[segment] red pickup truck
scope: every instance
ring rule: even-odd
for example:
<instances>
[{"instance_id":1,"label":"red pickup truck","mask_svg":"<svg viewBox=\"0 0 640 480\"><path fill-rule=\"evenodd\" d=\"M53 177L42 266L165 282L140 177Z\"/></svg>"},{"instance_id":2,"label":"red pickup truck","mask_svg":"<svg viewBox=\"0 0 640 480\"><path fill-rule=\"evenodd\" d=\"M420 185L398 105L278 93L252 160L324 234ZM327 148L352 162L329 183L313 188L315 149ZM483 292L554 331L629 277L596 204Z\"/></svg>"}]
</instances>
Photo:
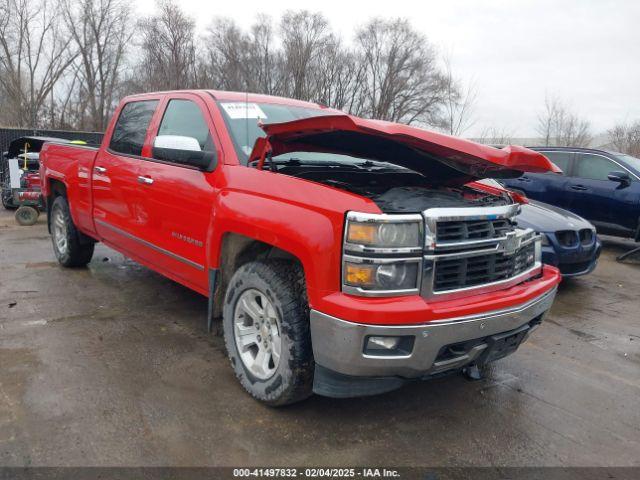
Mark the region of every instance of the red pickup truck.
<instances>
[{"instance_id":1,"label":"red pickup truck","mask_svg":"<svg viewBox=\"0 0 640 480\"><path fill-rule=\"evenodd\" d=\"M390 391L407 382L456 371L478 372L477 368L513 352L540 323L552 303L560 277L557 269L540 264L540 240L534 231L516 228L520 197L474 181L486 177L513 177L523 172L557 171L557 167L541 154L519 147L498 149L409 126L359 118L315 104L276 97L215 91L174 91L131 96L121 102L99 148L47 143L41 153L41 176L55 255L64 267L79 267L89 263L97 240L209 298L208 322L221 318L227 350L238 380L253 397L273 406L303 400L313 392L334 397L360 396Z\"/></svg>"}]
</instances>

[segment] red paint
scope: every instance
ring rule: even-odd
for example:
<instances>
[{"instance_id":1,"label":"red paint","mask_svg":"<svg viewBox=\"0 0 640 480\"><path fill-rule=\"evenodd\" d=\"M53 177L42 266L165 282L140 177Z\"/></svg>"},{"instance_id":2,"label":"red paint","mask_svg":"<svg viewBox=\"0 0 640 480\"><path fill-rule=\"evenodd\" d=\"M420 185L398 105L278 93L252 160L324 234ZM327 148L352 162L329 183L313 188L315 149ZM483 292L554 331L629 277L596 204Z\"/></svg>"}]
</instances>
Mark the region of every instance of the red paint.
<instances>
[{"instance_id":1,"label":"red paint","mask_svg":"<svg viewBox=\"0 0 640 480\"><path fill-rule=\"evenodd\" d=\"M33 190L37 190L39 193L40 187L40 174L37 172L34 173L30 172L23 175L23 177L26 181L26 188Z\"/></svg>"},{"instance_id":2,"label":"red paint","mask_svg":"<svg viewBox=\"0 0 640 480\"><path fill-rule=\"evenodd\" d=\"M371 213L381 213L376 204L367 198L306 180L241 165L215 100L260 102L323 108L318 105L282 98L224 92L182 91L133 96L125 99L113 115L116 120L124 104L130 101L154 99L159 103L148 128L141 157L129 157L107 150L115 121L107 129L102 145L98 150L63 144L45 144L40 154L43 195L51 195L51 181L57 180L65 185L73 219L80 230L168 277L204 295L209 291L207 270L219 268L222 240L226 234L235 233L271 244L296 256L304 267L310 305L330 315L364 323L409 324L488 311L517 305L552 288L561 279L556 269L545 267L542 277L502 291L439 302L427 302L419 296L380 299L349 296L340 292L340 269L344 215L349 210ZM425 148L451 155L457 152L464 161L499 169L556 170L545 157L520 147L499 150L439 134L397 124L364 120L341 114L264 127L280 149L283 136L305 128L328 129L335 121L341 127L396 138L416 148ZM151 147L168 101L174 98L190 99L198 105L207 121L217 149L218 167L211 173L151 160ZM189 262L180 261L132 238L133 236L179 256ZM154 179L153 185L139 184L137 176L147 176ZM259 158L268 142L258 142ZM103 175L95 167L106 168Z\"/></svg>"}]
</instances>

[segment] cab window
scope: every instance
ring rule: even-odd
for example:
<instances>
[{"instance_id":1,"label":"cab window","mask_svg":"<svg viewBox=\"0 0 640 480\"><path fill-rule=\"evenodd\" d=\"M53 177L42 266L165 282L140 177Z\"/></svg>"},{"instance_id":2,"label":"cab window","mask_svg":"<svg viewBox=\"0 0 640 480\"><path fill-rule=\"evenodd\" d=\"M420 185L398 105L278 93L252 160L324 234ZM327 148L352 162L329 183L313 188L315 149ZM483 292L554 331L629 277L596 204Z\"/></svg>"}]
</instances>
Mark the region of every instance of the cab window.
<instances>
[{"instance_id":1,"label":"cab window","mask_svg":"<svg viewBox=\"0 0 640 480\"><path fill-rule=\"evenodd\" d=\"M109 147L113 152L131 155L141 155L149 124L157 106L158 100L147 100L145 101L136 101L127 103L122 109L114 128Z\"/></svg>"},{"instance_id":2,"label":"cab window","mask_svg":"<svg viewBox=\"0 0 640 480\"><path fill-rule=\"evenodd\" d=\"M602 156L585 153L578 153L577 156L574 176L579 178L595 180L608 180L607 176L610 172L621 169L617 164Z\"/></svg>"}]
</instances>

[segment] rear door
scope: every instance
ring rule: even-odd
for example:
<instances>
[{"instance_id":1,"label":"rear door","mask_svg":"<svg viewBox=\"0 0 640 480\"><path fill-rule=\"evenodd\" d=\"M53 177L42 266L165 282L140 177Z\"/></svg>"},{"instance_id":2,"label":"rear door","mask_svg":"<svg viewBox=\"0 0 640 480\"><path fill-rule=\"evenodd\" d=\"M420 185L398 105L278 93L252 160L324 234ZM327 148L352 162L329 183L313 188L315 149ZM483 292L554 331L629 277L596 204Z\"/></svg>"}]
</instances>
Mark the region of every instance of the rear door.
<instances>
[{"instance_id":1,"label":"rear door","mask_svg":"<svg viewBox=\"0 0 640 480\"><path fill-rule=\"evenodd\" d=\"M568 203L568 209L599 225L603 231L614 229L629 230L635 228L637 220L628 214L634 203L635 199L632 188L607 179L609 172L624 170L620 165L604 155L579 151L576 156L574 169L565 186L565 193ZM633 178L632 182L637 179Z\"/></svg>"},{"instance_id":2,"label":"rear door","mask_svg":"<svg viewBox=\"0 0 640 480\"><path fill-rule=\"evenodd\" d=\"M207 290L208 280L206 269L206 236L213 213L215 172L210 173L186 164L153 158L147 158L141 164L138 174L144 221L144 239L153 246L154 262L169 276L197 290ZM154 135L195 138L203 151L216 151L215 133L207 105L198 95L184 93L169 95L162 104L153 128Z\"/></svg>"},{"instance_id":3,"label":"rear door","mask_svg":"<svg viewBox=\"0 0 640 480\"><path fill-rule=\"evenodd\" d=\"M107 148L100 149L93 166L92 177L93 215L96 231L103 240L131 253L137 253L141 245L136 239L140 236L139 212L140 202L138 178L138 171L150 122L159 104L159 98L153 98L128 102L121 108L111 134L110 142Z\"/></svg>"},{"instance_id":4,"label":"rear door","mask_svg":"<svg viewBox=\"0 0 640 480\"><path fill-rule=\"evenodd\" d=\"M525 172L522 176L508 181L508 185L512 188L523 191L530 198L548 203L559 207L566 208L567 202L564 193L567 180L567 174L570 170L574 157L574 153L569 151L539 151L560 168L564 173L556 173L552 172L542 173L533 173Z\"/></svg>"}]
</instances>

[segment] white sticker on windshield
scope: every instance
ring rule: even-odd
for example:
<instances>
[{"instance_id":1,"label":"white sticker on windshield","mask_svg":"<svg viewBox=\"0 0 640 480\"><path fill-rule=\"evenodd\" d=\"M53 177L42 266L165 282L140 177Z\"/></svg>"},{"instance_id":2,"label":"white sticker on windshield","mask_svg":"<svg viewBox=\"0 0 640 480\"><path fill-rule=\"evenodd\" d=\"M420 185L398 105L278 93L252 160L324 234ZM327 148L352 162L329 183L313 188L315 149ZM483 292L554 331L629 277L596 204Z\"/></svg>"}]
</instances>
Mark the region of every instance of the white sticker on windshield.
<instances>
[{"instance_id":1,"label":"white sticker on windshield","mask_svg":"<svg viewBox=\"0 0 640 480\"><path fill-rule=\"evenodd\" d=\"M258 104L254 103L240 102L232 102L226 103L220 103L231 119L244 119L255 118L266 119L267 117Z\"/></svg>"}]
</instances>

